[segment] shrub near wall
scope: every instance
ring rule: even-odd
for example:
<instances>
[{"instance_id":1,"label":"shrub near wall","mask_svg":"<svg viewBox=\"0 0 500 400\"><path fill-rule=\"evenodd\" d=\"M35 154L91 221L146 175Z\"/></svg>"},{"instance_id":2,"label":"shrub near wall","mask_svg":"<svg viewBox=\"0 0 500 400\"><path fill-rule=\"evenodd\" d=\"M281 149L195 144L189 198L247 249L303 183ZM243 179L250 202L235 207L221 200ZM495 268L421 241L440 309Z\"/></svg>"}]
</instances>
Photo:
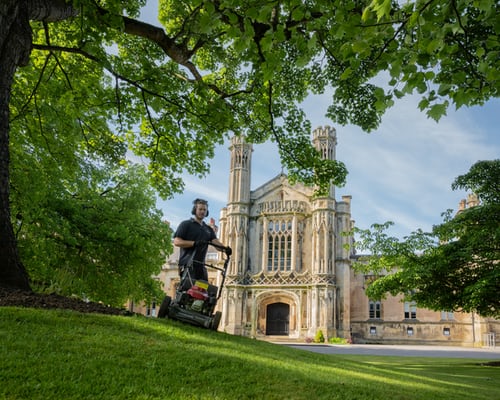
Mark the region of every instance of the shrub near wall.
<instances>
[{"instance_id":1,"label":"shrub near wall","mask_svg":"<svg viewBox=\"0 0 500 400\"><path fill-rule=\"evenodd\" d=\"M330 337L328 341L329 344L339 344L343 345L347 344L351 344L351 340L350 339L334 337Z\"/></svg>"},{"instance_id":2,"label":"shrub near wall","mask_svg":"<svg viewBox=\"0 0 500 400\"><path fill-rule=\"evenodd\" d=\"M324 343L325 341L325 339L322 330L318 330L316 334L314 339L314 343Z\"/></svg>"}]
</instances>

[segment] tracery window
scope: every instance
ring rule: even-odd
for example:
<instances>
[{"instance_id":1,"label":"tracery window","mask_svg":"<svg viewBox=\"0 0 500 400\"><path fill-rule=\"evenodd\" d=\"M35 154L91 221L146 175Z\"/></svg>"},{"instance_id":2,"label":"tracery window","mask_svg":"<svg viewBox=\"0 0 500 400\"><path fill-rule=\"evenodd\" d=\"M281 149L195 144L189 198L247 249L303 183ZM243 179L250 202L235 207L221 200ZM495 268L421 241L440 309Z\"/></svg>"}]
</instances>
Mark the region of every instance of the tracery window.
<instances>
[{"instance_id":1,"label":"tracery window","mask_svg":"<svg viewBox=\"0 0 500 400\"><path fill-rule=\"evenodd\" d=\"M290 271L292 263L292 222L289 220L278 220L276 221L269 221L268 226L268 244L267 267L267 272L282 271Z\"/></svg>"}]
</instances>

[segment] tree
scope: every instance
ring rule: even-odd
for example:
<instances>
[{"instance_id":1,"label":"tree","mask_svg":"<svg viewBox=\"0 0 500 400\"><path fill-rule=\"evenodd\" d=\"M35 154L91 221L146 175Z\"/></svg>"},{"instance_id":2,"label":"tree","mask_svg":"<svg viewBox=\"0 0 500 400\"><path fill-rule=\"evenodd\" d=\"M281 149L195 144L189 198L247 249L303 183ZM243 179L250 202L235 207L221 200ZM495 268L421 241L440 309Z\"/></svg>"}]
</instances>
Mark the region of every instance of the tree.
<instances>
[{"instance_id":1,"label":"tree","mask_svg":"<svg viewBox=\"0 0 500 400\"><path fill-rule=\"evenodd\" d=\"M406 299L416 301L419 306L435 310L451 310L471 312L477 312L481 315L498 318L500 314L500 301L498 294L500 283L500 193L498 186L500 179L500 160L476 162L467 174L457 177L451 187L473 191L482 203L461 210L453 216L451 210L446 211L444 222L433 227L432 233L425 233L420 230L413 233L401 241L387 235L384 231L391 223L372 225L372 230L357 230L360 236L357 246L360 250L369 250L371 255L363 257L355 265L359 271L380 276L369 284L365 293L370 297L375 299L384 297L386 293L405 295Z\"/></svg>"},{"instance_id":2,"label":"tree","mask_svg":"<svg viewBox=\"0 0 500 400\"><path fill-rule=\"evenodd\" d=\"M171 228L162 219L162 213L155 208L156 198L141 166L123 167L96 165L92 163L83 164L81 170L73 175L72 179L46 176L51 170L46 168L41 161L46 161L38 153L34 156L24 152L23 167L14 170L13 211L16 216L16 234L21 257L30 277L31 284L36 290L65 295L74 295L120 307L128 300L138 301L159 298L161 294L160 282L152 278L159 273L166 257L172 251ZM38 180L23 188L23 179L17 175L33 176L36 172L26 173L32 165L36 165Z\"/></svg>"},{"instance_id":3,"label":"tree","mask_svg":"<svg viewBox=\"0 0 500 400\"><path fill-rule=\"evenodd\" d=\"M163 29L135 20L144 1L46 0L3 0L0 5L0 221L1 286L29 288L29 281L18 255L9 206L9 107L12 85L29 88L22 111L28 111L38 123L39 130L32 135L60 140L62 125L69 126L88 142L89 150L103 139L106 151L125 158L124 148L147 159L150 179L164 197L182 189L181 172L205 174L215 146L230 134L245 134L249 142L260 143L271 138L278 143L281 157L290 177L318 187L318 196L331 184L342 185L347 171L342 163L322 159L310 144L310 123L298 105L310 93L322 93L328 86L334 89L332 104L326 113L335 123L355 123L368 131L376 128L384 111L399 97L417 90L423 97L420 107L436 120L444 113L450 101L457 106L479 104L498 95L498 3L492 0L480 2L435 0L410 2L401 5L384 0L374 0L370 3L335 0L300 1L222 0L160 1L159 16ZM373 80L382 70L389 73L388 89L374 85ZM47 85L50 98L39 98L37 93L41 85ZM25 73L33 77L36 71L39 79L24 79ZM52 130L55 119L61 119Z\"/></svg>"}]
</instances>

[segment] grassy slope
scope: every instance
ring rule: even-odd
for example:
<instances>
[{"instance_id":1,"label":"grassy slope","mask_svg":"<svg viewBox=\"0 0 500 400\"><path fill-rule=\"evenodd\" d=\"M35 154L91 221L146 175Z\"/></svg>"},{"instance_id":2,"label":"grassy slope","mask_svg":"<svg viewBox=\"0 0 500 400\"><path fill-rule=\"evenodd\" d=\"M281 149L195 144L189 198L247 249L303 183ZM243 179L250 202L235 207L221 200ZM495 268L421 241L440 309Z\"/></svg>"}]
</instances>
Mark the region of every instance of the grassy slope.
<instances>
[{"instance_id":1,"label":"grassy slope","mask_svg":"<svg viewBox=\"0 0 500 400\"><path fill-rule=\"evenodd\" d=\"M84 314L68 311L23 309L11 307L0 307L0 399L231 399L363 399L426 399L500 399L500 368L481 366L478 360L321 355L287 347L192 327L172 321L134 317L124 317Z\"/></svg>"}]
</instances>

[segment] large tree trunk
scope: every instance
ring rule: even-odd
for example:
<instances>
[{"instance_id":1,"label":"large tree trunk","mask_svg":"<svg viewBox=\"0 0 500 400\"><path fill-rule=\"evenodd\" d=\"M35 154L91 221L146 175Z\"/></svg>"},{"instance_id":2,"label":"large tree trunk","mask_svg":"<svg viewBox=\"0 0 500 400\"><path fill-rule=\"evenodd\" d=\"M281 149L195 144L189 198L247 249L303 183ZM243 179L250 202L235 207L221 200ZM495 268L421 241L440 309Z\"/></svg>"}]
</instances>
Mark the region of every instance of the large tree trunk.
<instances>
[{"instance_id":1,"label":"large tree trunk","mask_svg":"<svg viewBox=\"0 0 500 400\"><path fill-rule=\"evenodd\" d=\"M0 5L0 286L27 290L31 290L26 270L20 260L16 241L11 220L9 195L10 191L9 172L10 161L9 148L9 104L11 87L17 66L24 65L28 62L31 48L31 32L27 10L27 2L23 0L1 0Z\"/></svg>"},{"instance_id":2,"label":"large tree trunk","mask_svg":"<svg viewBox=\"0 0 500 400\"><path fill-rule=\"evenodd\" d=\"M27 290L31 290L28 275L20 259L10 215L10 187L9 170L10 166L9 143L9 104L12 84L17 67L26 65L29 61L32 45L32 31L30 25L30 20L50 22L61 20L77 15L76 10L65 0L0 0L0 287L6 287Z\"/></svg>"}]
</instances>

